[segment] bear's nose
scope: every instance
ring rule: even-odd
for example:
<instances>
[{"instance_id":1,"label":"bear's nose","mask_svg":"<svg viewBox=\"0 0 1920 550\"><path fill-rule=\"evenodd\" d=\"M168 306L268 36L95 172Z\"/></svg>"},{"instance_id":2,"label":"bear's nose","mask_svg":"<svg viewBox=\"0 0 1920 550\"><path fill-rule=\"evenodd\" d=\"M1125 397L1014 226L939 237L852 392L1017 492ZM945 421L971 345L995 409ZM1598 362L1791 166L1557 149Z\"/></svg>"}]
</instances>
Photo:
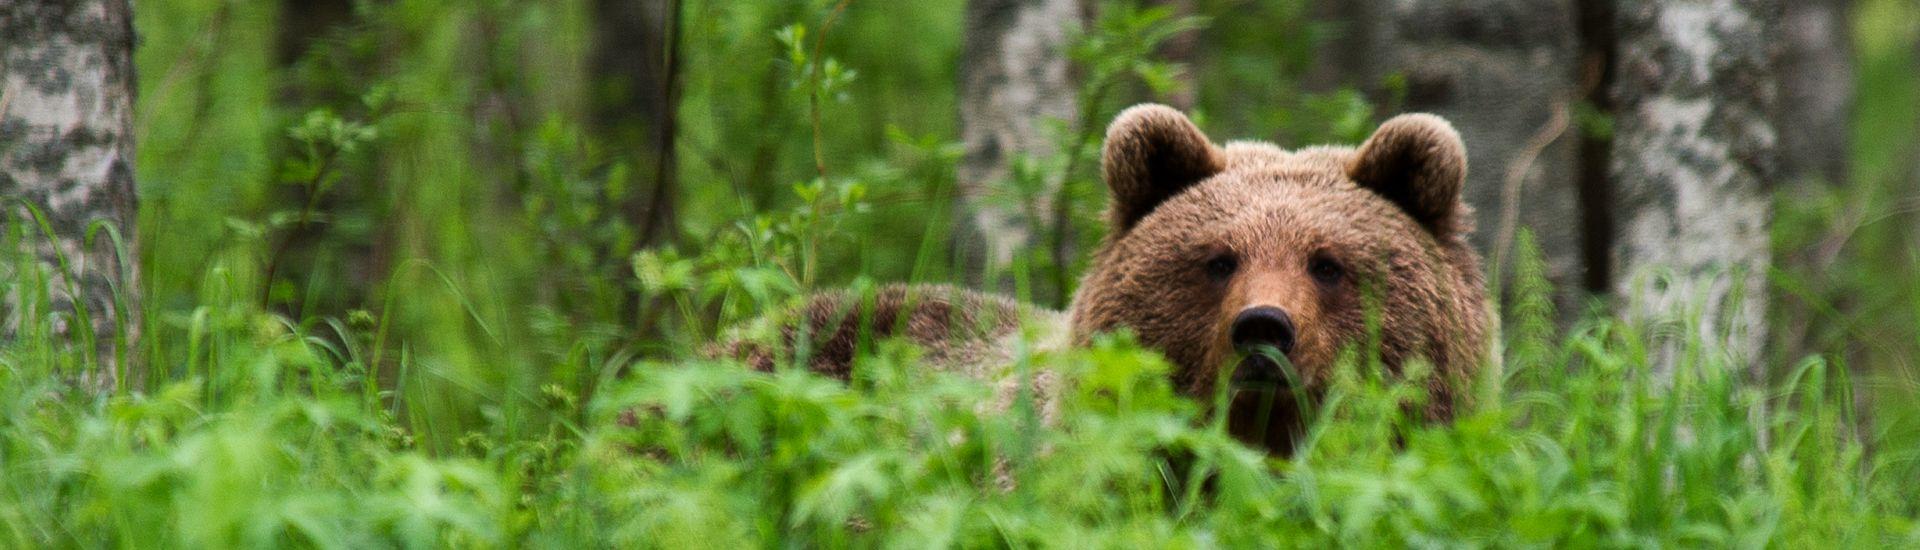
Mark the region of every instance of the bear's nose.
<instances>
[{"instance_id":1,"label":"bear's nose","mask_svg":"<svg viewBox=\"0 0 1920 550\"><path fill-rule=\"evenodd\" d=\"M1236 350L1246 353L1257 353L1261 347L1271 347L1283 355L1290 355L1296 343L1296 328L1289 314L1279 308L1271 306L1258 306L1243 310L1236 317L1231 325L1230 339Z\"/></svg>"}]
</instances>

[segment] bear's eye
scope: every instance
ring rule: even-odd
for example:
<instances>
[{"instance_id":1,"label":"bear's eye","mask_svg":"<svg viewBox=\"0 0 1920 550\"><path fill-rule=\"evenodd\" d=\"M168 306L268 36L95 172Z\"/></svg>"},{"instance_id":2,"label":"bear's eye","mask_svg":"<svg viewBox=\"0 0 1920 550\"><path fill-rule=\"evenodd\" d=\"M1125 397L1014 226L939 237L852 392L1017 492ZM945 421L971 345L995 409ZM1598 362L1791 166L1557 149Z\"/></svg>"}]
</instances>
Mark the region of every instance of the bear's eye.
<instances>
[{"instance_id":1,"label":"bear's eye","mask_svg":"<svg viewBox=\"0 0 1920 550\"><path fill-rule=\"evenodd\" d=\"M1345 267L1336 260L1323 254L1315 254L1309 260L1307 268L1312 277L1321 284L1331 286L1339 284L1346 276L1347 272Z\"/></svg>"},{"instance_id":2,"label":"bear's eye","mask_svg":"<svg viewBox=\"0 0 1920 550\"><path fill-rule=\"evenodd\" d=\"M1238 269L1238 259L1230 254L1223 253L1211 257L1205 262L1204 267L1207 276L1216 281L1224 281L1230 278Z\"/></svg>"}]
</instances>

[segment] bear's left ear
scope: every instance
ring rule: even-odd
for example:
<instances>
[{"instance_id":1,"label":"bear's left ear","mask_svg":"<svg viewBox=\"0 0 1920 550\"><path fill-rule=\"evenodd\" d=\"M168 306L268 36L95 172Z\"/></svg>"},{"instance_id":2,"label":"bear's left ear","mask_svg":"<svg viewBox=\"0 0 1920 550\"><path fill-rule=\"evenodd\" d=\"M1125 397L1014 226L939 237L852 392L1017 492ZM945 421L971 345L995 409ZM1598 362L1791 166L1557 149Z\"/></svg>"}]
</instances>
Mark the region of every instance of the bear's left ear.
<instances>
[{"instance_id":1,"label":"bear's left ear","mask_svg":"<svg viewBox=\"0 0 1920 550\"><path fill-rule=\"evenodd\" d=\"M1166 200L1225 169L1225 160L1221 151L1180 111L1163 105L1142 104L1123 111L1108 128L1103 151L1103 177L1108 186L1112 201L1109 216L1115 234L1127 231Z\"/></svg>"},{"instance_id":2,"label":"bear's left ear","mask_svg":"<svg viewBox=\"0 0 1920 550\"><path fill-rule=\"evenodd\" d=\"M1398 206L1411 217L1436 235L1447 235L1461 230L1457 219L1465 209L1459 201L1466 177L1466 151L1460 136L1446 120L1429 114L1407 114L1388 120L1361 146L1346 171L1349 178Z\"/></svg>"}]
</instances>

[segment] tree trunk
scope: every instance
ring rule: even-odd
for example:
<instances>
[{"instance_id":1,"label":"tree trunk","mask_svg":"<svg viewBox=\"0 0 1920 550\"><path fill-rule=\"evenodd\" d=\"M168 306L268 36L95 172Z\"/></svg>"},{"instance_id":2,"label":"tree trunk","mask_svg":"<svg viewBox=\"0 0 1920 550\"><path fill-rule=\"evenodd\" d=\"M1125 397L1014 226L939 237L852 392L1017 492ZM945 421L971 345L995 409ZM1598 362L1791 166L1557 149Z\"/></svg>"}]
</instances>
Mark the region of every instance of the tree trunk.
<instances>
[{"instance_id":1,"label":"tree trunk","mask_svg":"<svg viewBox=\"0 0 1920 550\"><path fill-rule=\"evenodd\" d=\"M973 0L968 2L960 72L959 117L964 155L957 168L957 194L961 218L957 236L967 273L977 280L989 280L1012 264L1015 253L1041 245L1036 229L1045 226L1055 189L1035 189L1038 200L1024 200L1013 193L1013 163L1018 157L1044 158L1056 152L1048 128L1055 122L1075 123L1076 92L1067 57L1071 31L1083 22L1083 7L1075 0Z\"/></svg>"},{"instance_id":2,"label":"tree trunk","mask_svg":"<svg viewBox=\"0 0 1920 550\"><path fill-rule=\"evenodd\" d=\"M1381 43L1380 34L1384 25L1372 19L1375 0L1310 0L1306 13L1311 22L1326 29L1327 35L1313 45L1313 58L1302 80L1303 89L1322 93L1351 86L1370 87L1377 76L1367 72L1381 70L1370 66L1371 49Z\"/></svg>"},{"instance_id":3,"label":"tree trunk","mask_svg":"<svg viewBox=\"0 0 1920 550\"><path fill-rule=\"evenodd\" d=\"M1778 69L1780 92L1779 119L1779 150L1791 153L1779 157L1780 181L1794 183L1815 181L1838 185L1846 182L1850 149L1850 115L1854 94L1853 55L1849 0L1795 0L1786 3L1779 27L1781 52Z\"/></svg>"},{"instance_id":4,"label":"tree trunk","mask_svg":"<svg viewBox=\"0 0 1920 550\"><path fill-rule=\"evenodd\" d=\"M1193 74L1200 69L1199 65L1202 60L1200 39L1201 31L1197 29L1182 32L1168 38L1162 45L1158 54L1160 58L1180 65L1186 76L1175 89L1171 90L1165 99L1168 104L1181 110L1191 112L1196 106L1198 90L1194 84ZM1169 10L1173 18L1182 18L1194 16L1197 9L1194 0L1151 0L1151 4Z\"/></svg>"},{"instance_id":5,"label":"tree trunk","mask_svg":"<svg viewBox=\"0 0 1920 550\"><path fill-rule=\"evenodd\" d=\"M1398 74L1405 77L1405 110L1430 112L1448 118L1463 135L1470 159L1466 200L1479 211L1474 243L1488 259L1487 268L1497 284L1503 281L1517 231L1531 231L1545 256L1549 279L1562 291L1562 306L1574 305L1587 270L1580 223L1580 134L1572 123L1571 109L1583 97L1578 6L1574 0L1437 0L1417 2L1372 1L1357 9L1350 7L1334 10L1363 20L1343 22L1352 36L1333 47L1351 50L1351 42L1361 41L1362 54L1350 51L1333 56L1367 67L1364 73L1378 79Z\"/></svg>"},{"instance_id":6,"label":"tree trunk","mask_svg":"<svg viewBox=\"0 0 1920 550\"><path fill-rule=\"evenodd\" d=\"M11 339L47 315L56 334L84 346L90 333L97 372L81 373L82 379L104 388L116 384L117 368L128 364L120 352L132 348L139 329L135 226L136 202L133 174L132 106L134 87L132 12L127 0L42 1L36 0L0 0L0 105L0 198L20 201L43 216L52 234L43 234L29 209L10 204L3 209L7 225L26 234L39 266L1 266L11 283L0 306L0 338ZM41 288L26 286L35 270L46 272L47 311L24 310ZM127 247L123 252L100 230L89 244L87 234L98 224L114 229Z\"/></svg>"},{"instance_id":7,"label":"tree trunk","mask_svg":"<svg viewBox=\"0 0 1920 550\"><path fill-rule=\"evenodd\" d=\"M276 44L277 56L281 66L291 66L302 58L313 46L314 42L336 27L353 19L353 0L282 0L280 20Z\"/></svg>"},{"instance_id":8,"label":"tree trunk","mask_svg":"<svg viewBox=\"0 0 1920 550\"><path fill-rule=\"evenodd\" d=\"M596 120L601 134L622 150L635 150L653 163L645 171L653 182L649 189L622 198L618 206L647 245L671 236L675 222L676 155L678 74L676 46L679 38L681 0L594 0L594 47L591 61L595 75L602 79L595 87Z\"/></svg>"},{"instance_id":9,"label":"tree trunk","mask_svg":"<svg viewBox=\"0 0 1920 550\"><path fill-rule=\"evenodd\" d=\"M652 184L645 189L629 188L624 196L608 197L634 233L637 247L673 242L677 237L678 156L677 149L682 27L682 0L593 0L593 44L589 62L593 79L591 99L599 138L616 151L652 161L636 168ZM644 331L652 331L654 319L663 309L642 304L638 288L629 288L621 300L618 317L632 320ZM603 249L598 254L615 265L624 265L625 250Z\"/></svg>"},{"instance_id":10,"label":"tree trunk","mask_svg":"<svg viewBox=\"0 0 1920 550\"><path fill-rule=\"evenodd\" d=\"M1773 123L1777 84L1769 52L1778 5L1768 0L1620 0L1615 18L1618 55L1612 172L1617 191L1619 222L1613 248L1616 287L1628 318L1649 321L1690 321L1693 315L1703 316L1691 336L1721 346L1737 360L1757 363L1765 335L1765 277L1769 262L1770 184L1775 177L1776 133ZM1659 363L1668 368L1675 362L1670 356Z\"/></svg>"},{"instance_id":11,"label":"tree trunk","mask_svg":"<svg viewBox=\"0 0 1920 550\"><path fill-rule=\"evenodd\" d=\"M1802 0L1784 5L1775 43L1779 49L1777 70L1780 95L1776 121L1779 134L1779 182L1789 186L1782 195L1785 201L1830 194L1840 186L1850 184L1851 120L1855 93L1851 11L1852 0ZM1771 315L1777 332L1771 339L1785 357L1799 357L1812 353L1810 336L1823 325L1811 322L1818 314L1790 299ZM1794 249L1784 249L1775 263L1811 274L1831 272L1835 249L1818 240ZM1830 305L1844 311L1855 307L1843 300ZM1862 363L1849 360L1845 363L1859 368Z\"/></svg>"}]
</instances>

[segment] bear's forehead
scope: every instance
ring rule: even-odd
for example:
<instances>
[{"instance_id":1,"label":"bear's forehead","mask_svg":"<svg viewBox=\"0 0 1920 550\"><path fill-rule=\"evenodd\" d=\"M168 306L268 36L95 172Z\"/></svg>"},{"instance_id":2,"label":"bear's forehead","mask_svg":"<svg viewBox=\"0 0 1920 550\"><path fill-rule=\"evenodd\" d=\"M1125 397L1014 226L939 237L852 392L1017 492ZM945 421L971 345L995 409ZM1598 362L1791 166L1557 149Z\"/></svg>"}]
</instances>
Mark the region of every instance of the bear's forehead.
<instances>
[{"instance_id":1,"label":"bear's forehead","mask_svg":"<svg viewBox=\"0 0 1920 550\"><path fill-rule=\"evenodd\" d=\"M1345 168L1356 153L1352 147L1328 146L1312 147L1289 151L1269 143L1250 141L1227 142L1221 149L1226 162L1225 173L1259 174L1264 173L1310 173L1344 177Z\"/></svg>"},{"instance_id":2,"label":"bear's forehead","mask_svg":"<svg viewBox=\"0 0 1920 550\"><path fill-rule=\"evenodd\" d=\"M1168 201L1145 219L1134 234L1159 236L1148 240L1252 242L1289 242L1299 240L1377 241L1394 234L1421 234L1425 233L1386 201L1347 182L1329 177L1279 177L1269 174L1245 174L1223 173Z\"/></svg>"},{"instance_id":3,"label":"bear's forehead","mask_svg":"<svg viewBox=\"0 0 1920 550\"><path fill-rule=\"evenodd\" d=\"M1386 224L1398 228L1400 221L1412 222L1399 209L1383 198L1358 186L1346 175L1346 168L1356 153L1349 147L1316 147L1290 151L1261 142L1234 142L1222 148L1227 162L1224 170L1197 184L1183 206L1216 212L1218 220L1255 220L1274 217L1306 217L1336 225L1359 223Z\"/></svg>"},{"instance_id":4,"label":"bear's forehead","mask_svg":"<svg viewBox=\"0 0 1920 550\"><path fill-rule=\"evenodd\" d=\"M1425 233L1389 205L1366 191L1327 178L1295 179L1258 178L1238 181L1230 175L1217 182L1219 193L1198 207L1218 213L1210 222L1198 225L1191 235L1200 241L1219 243L1245 252L1303 249L1331 246L1370 254L1422 244Z\"/></svg>"},{"instance_id":5,"label":"bear's forehead","mask_svg":"<svg viewBox=\"0 0 1920 550\"><path fill-rule=\"evenodd\" d=\"M1345 166L1354 154L1350 147L1320 147L1289 151L1265 143L1239 142L1223 146L1227 163L1226 169L1169 200L1142 223L1155 229L1143 232L1179 240L1196 239L1215 241L1278 243L1282 241L1339 241L1384 246L1389 242L1417 246L1423 243L1426 232L1390 202L1356 185L1345 174ZM1389 235L1418 235L1415 239L1385 238Z\"/></svg>"}]
</instances>

